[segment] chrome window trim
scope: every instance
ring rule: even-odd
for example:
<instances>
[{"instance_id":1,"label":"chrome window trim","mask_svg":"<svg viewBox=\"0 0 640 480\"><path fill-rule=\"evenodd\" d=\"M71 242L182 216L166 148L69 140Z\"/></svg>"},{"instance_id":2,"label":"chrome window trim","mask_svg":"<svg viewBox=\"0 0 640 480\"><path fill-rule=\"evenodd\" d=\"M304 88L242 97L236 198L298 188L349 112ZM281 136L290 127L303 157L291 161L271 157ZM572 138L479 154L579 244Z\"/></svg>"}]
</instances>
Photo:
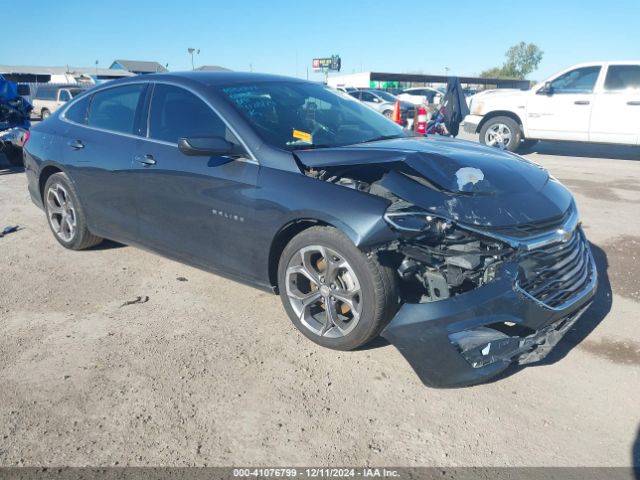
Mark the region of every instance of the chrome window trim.
<instances>
[{"instance_id":1,"label":"chrome window trim","mask_svg":"<svg viewBox=\"0 0 640 480\"><path fill-rule=\"evenodd\" d=\"M250 158L237 158L236 160L259 165L259 162L251 150L233 127L229 123L209 101L201 95L190 88L174 82L161 80L143 80L114 85L105 86L94 92L88 93L86 95L94 95L106 90L132 85L147 85L152 89L157 83L181 88L193 94L204 102L224 123L238 140L247 152ZM75 104L78 99L75 99L65 106L59 117L64 122L91 130L118 135L139 140L142 140L167 146L172 146L178 149L178 144L154 139L149 137L149 123L147 118L147 131L145 136L124 133L77 123L66 118L66 111ZM149 115L150 113L150 102L149 104ZM84 96L78 98L83 98Z\"/></svg>"}]
</instances>

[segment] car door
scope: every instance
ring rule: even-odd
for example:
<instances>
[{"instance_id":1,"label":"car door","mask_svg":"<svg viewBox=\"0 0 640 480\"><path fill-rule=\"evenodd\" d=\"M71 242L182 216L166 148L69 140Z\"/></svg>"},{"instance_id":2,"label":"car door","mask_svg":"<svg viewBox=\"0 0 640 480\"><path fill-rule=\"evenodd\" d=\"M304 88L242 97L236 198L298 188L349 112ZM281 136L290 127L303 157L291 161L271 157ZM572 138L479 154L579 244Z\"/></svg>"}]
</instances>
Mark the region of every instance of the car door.
<instances>
[{"instance_id":1,"label":"car door","mask_svg":"<svg viewBox=\"0 0 640 480\"><path fill-rule=\"evenodd\" d=\"M611 143L632 144L640 143L640 65L622 65L610 64L607 69L604 83L595 95L590 130L590 141Z\"/></svg>"},{"instance_id":2,"label":"car door","mask_svg":"<svg viewBox=\"0 0 640 480\"><path fill-rule=\"evenodd\" d=\"M136 240L137 224L134 193L131 174L131 165L139 140L142 113L147 83L138 83L109 88L81 98L63 113L62 119L67 129L63 133L64 162L77 190L88 219L90 229L96 234L111 239L128 243Z\"/></svg>"},{"instance_id":3,"label":"car door","mask_svg":"<svg viewBox=\"0 0 640 480\"><path fill-rule=\"evenodd\" d=\"M550 90L545 87L540 88L530 96L526 106L527 126L527 136L531 138L582 141L588 141L591 116L594 98L594 91L601 70L601 66L587 66L573 69L566 72L557 77L550 82Z\"/></svg>"},{"instance_id":4,"label":"car door","mask_svg":"<svg viewBox=\"0 0 640 480\"><path fill-rule=\"evenodd\" d=\"M134 164L139 222L139 239L148 247L167 255L206 269L241 277L257 277L249 259L255 250L252 236L247 234L255 219L255 191L259 168L256 161L248 158L233 159L221 156L188 156L178 150L178 138L222 137L233 143L240 143L217 113L202 98L180 86L158 83L154 87L148 113L148 136L140 144Z\"/></svg>"}]
</instances>

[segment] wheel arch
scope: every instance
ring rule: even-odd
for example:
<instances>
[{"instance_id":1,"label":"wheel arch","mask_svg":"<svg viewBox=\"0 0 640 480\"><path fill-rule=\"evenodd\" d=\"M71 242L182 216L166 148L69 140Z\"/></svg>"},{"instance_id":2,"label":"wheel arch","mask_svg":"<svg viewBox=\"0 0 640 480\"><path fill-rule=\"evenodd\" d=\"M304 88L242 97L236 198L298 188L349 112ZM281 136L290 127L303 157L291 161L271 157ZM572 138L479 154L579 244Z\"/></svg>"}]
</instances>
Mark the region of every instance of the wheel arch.
<instances>
[{"instance_id":1,"label":"wheel arch","mask_svg":"<svg viewBox=\"0 0 640 480\"><path fill-rule=\"evenodd\" d=\"M515 113L511 111L505 110L495 110L497 111L492 111L485 115L481 121L477 126L476 133L480 133L484 125L490 120L497 117L501 116L505 116L510 118L514 120L520 127L521 131L523 131L523 123L520 117Z\"/></svg>"},{"instance_id":2,"label":"wheel arch","mask_svg":"<svg viewBox=\"0 0 640 480\"><path fill-rule=\"evenodd\" d=\"M55 164L48 164L41 169L38 179L38 191L40 195L40 200L44 203L44 188L47 181L49 177L56 173L63 173L64 171L61 167Z\"/></svg>"},{"instance_id":3,"label":"wheel arch","mask_svg":"<svg viewBox=\"0 0 640 480\"><path fill-rule=\"evenodd\" d=\"M278 269L280 258L287 244L296 236L305 230L317 226L329 226L337 229L346 235L354 242L354 238L348 232L336 225L327 221L311 217L301 218L291 221L283 226L275 235L270 247L268 261L268 270L269 282L275 293L278 293Z\"/></svg>"}]
</instances>

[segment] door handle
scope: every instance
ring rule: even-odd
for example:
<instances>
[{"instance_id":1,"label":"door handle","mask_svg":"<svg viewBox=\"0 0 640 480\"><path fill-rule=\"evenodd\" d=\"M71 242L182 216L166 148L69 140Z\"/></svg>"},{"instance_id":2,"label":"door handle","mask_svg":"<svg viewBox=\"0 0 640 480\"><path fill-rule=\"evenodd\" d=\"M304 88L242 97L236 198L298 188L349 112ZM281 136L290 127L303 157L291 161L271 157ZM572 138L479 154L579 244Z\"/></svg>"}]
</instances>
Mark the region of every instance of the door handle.
<instances>
[{"instance_id":1,"label":"door handle","mask_svg":"<svg viewBox=\"0 0 640 480\"><path fill-rule=\"evenodd\" d=\"M149 154L145 154L147 155L139 155L133 158L135 160L141 164L146 167L154 165L157 163L153 156Z\"/></svg>"},{"instance_id":2,"label":"door handle","mask_svg":"<svg viewBox=\"0 0 640 480\"><path fill-rule=\"evenodd\" d=\"M74 141L70 141L66 144L70 147L75 150L78 150L84 148L84 144L79 140L72 140Z\"/></svg>"},{"instance_id":3,"label":"door handle","mask_svg":"<svg viewBox=\"0 0 640 480\"><path fill-rule=\"evenodd\" d=\"M632 106L640 106L640 101L631 101L627 102L627 105Z\"/></svg>"},{"instance_id":4,"label":"door handle","mask_svg":"<svg viewBox=\"0 0 640 480\"><path fill-rule=\"evenodd\" d=\"M576 105L590 105L590 101L586 100L578 100L573 103Z\"/></svg>"}]
</instances>

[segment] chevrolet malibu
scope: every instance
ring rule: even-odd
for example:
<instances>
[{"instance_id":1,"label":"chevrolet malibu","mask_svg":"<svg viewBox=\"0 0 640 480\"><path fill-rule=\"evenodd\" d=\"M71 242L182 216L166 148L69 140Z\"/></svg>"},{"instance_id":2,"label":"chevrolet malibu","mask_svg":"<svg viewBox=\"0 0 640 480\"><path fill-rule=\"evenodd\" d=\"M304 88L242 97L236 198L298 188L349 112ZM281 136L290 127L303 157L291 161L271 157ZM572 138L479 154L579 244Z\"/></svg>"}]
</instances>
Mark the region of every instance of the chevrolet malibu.
<instances>
[{"instance_id":1,"label":"chevrolet malibu","mask_svg":"<svg viewBox=\"0 0 640 480\"><path fill-rule=\"evenodd\" d=\"M45 121L34 127L24 150L28 187L32 200L43 209L54 236L65 248L80 250L95 246L104 238L145 248L185 263L279 294L288 316L301 333L317 344L337 350L353 350L381 335L398 348L425 384L438 387L468 386L496 376L513 363L524 364L541 360L591 304L596 287L596 269L571 193L541 167L509 152L447 138L411 136L392 122L344 94L310 82L283 77L229 72L193 72L174 74L156 74L109 83L79 95Z\"/></svg>"}]
</instances>

